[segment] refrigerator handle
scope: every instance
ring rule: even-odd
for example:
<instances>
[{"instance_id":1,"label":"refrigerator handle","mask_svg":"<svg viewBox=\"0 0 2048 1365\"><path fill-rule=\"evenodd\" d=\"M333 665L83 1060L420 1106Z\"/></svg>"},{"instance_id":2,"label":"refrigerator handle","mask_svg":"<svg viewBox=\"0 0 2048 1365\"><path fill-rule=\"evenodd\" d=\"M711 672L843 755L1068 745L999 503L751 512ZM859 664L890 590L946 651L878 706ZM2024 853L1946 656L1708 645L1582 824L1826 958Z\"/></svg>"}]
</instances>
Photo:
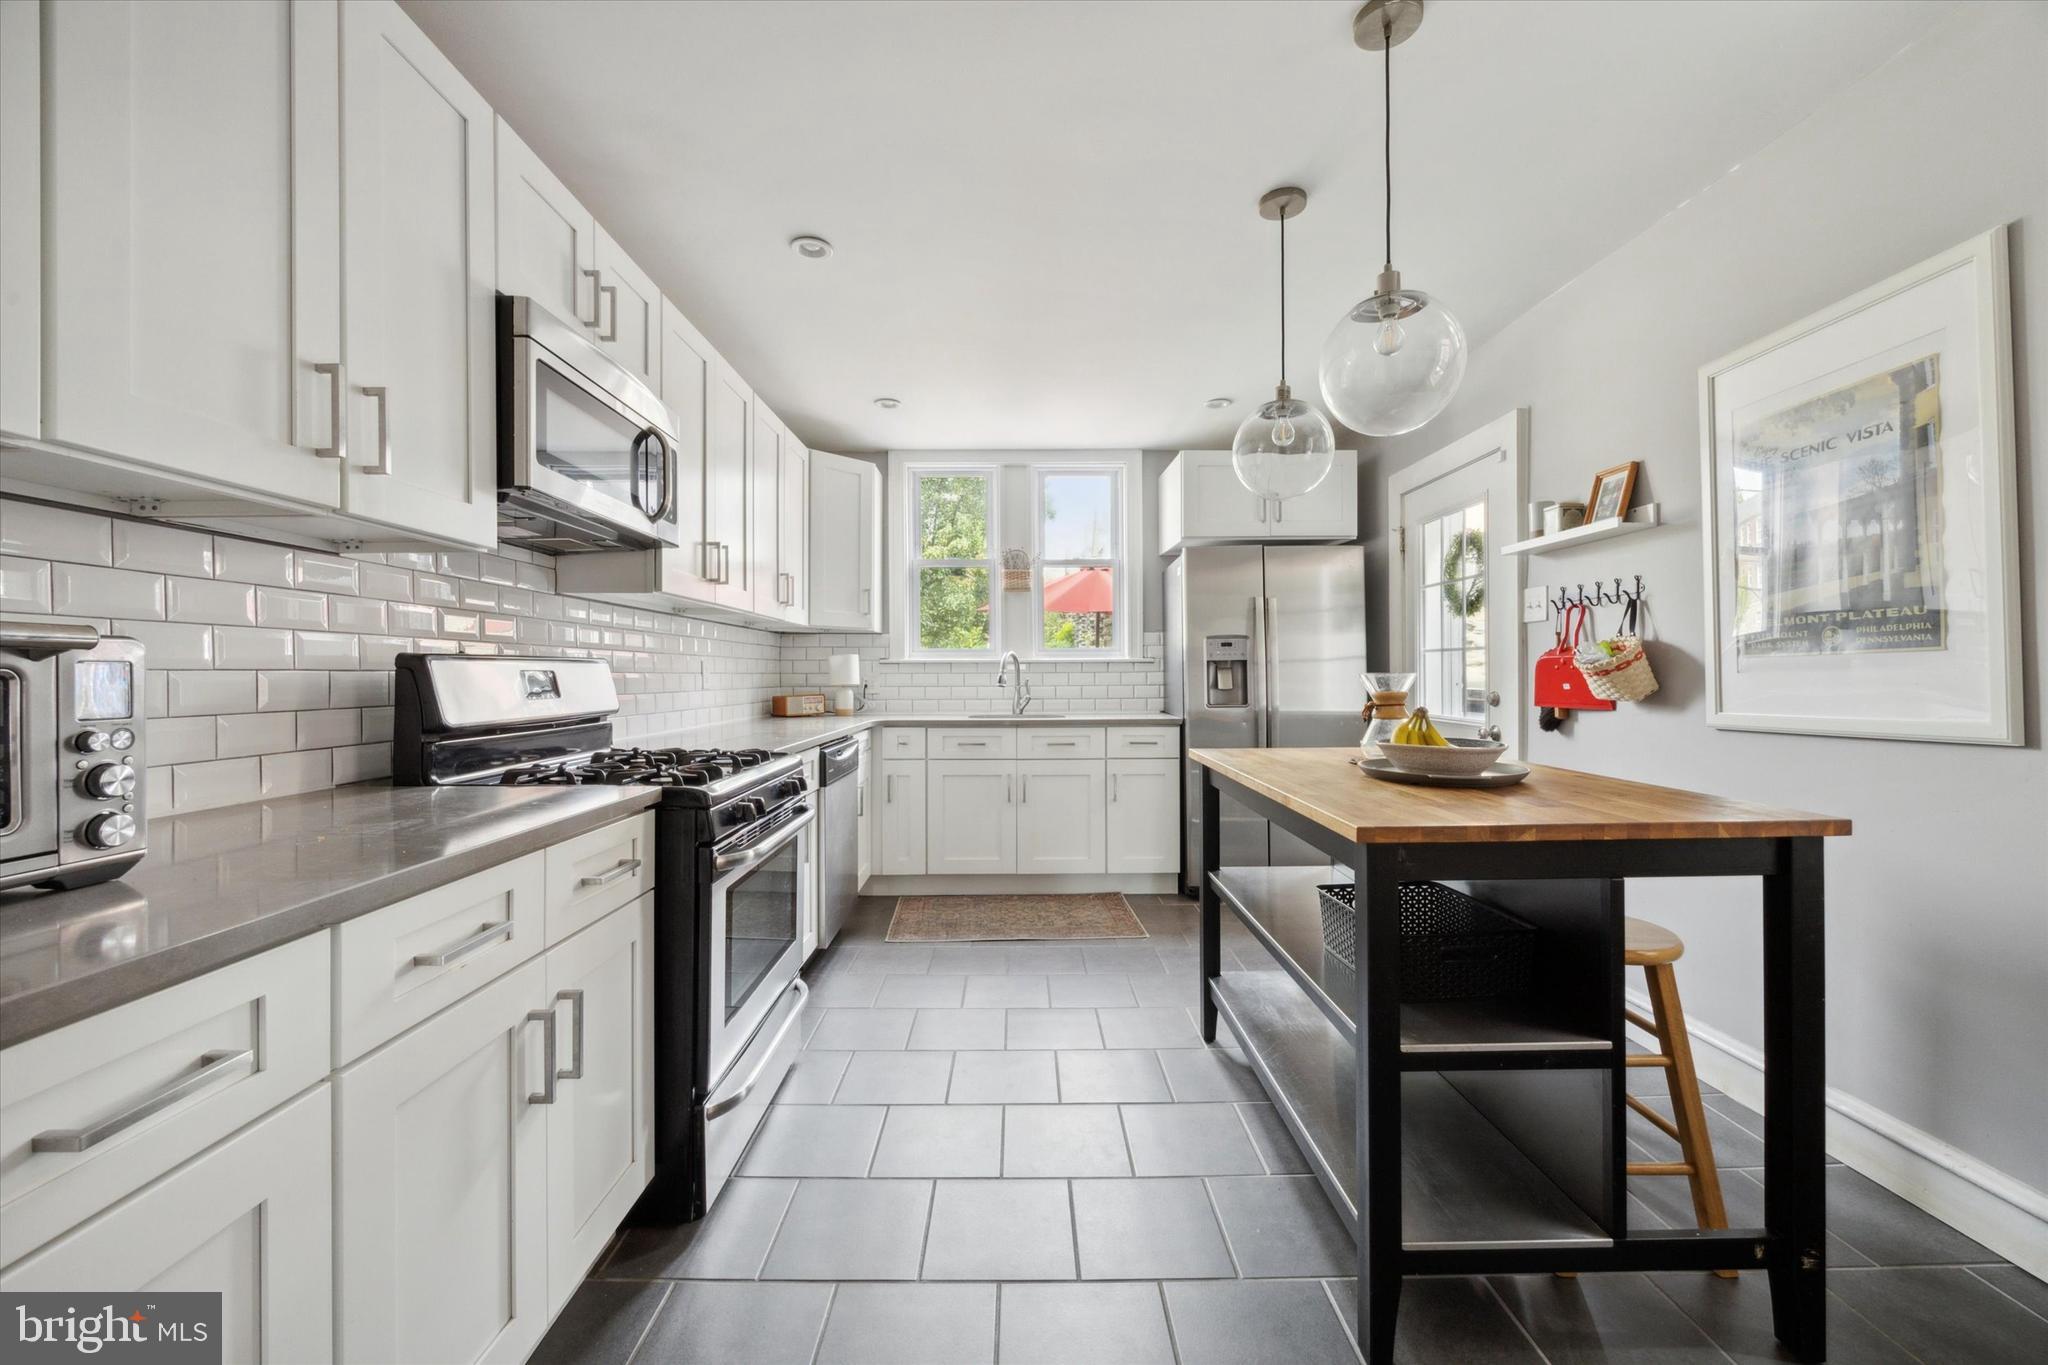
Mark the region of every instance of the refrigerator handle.
<instances>
[{"instance_id":1,"label":"refrigerator handle","mask_svg":"<svg viewBox=\"0 0 2048 1365\"><path fill-rule=\"evenodd\" d=\"M1252 639L1254 655L1248 685L1258 688L1258 694L1253 701L1255 729L1255 747L1263 748L1268 746L1268 725L1270 680L1267 657L1267 628L1266 597L1254 596L1251 600L1253 619Z\"/></svg>"},{"instance_id":2,"label":"refrigerator handle","mask_svg":"<svg viewBox=\"0 0 2048 1365\"><path fill-rule=\"evenodd\" d=\"M1277 614L1277 597L1264 598L1264 608L1262 626L1264 634L1261 644L1264 664L1262 703L1265 717L1264 725L1266 736L1261 747L1273 743L1274 719L1274 683L1277 672L1277 638L1274 633Z\"/></svg>"}]
</instances>

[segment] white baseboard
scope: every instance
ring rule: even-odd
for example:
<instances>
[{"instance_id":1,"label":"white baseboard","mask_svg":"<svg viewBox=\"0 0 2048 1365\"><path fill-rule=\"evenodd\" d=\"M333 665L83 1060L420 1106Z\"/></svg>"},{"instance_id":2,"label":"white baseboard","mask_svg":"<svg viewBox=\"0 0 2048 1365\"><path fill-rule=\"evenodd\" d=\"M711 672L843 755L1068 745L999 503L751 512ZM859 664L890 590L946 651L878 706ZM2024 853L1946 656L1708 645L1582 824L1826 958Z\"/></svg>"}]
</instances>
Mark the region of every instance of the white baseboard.
<instances>
[{"instance_id":1,"label":"white baseboard","mask_svg":"<svg viewBox=\"0 0 2048 1365\"><path fill-rule=\"evenodd\" d=\"M1838 1160L2040 1278L2048 1279L2048 1195L1973 1156L1835 1087L1826 1089L1826 1148ZM1688 1021L1699 1079L1760 1113L1764 1110L1763 1057L1757 1050L1713 1028ZM1629 990L1630 1003L1646 1014L1651 1008L1647 998Z\"/></svg>"},{"instance_id":2,"label":"white baseboard","mask_svg":"<svg viewBox=\"0 0 2048 1365\"><path fill-rule=\"evenodd\" d=\"M1101 875L993 875L956 874L916 876L874 876L860 889L863 896L1066 894L1114 892L1167 895L1177 894L1177 877L1171 874Z\"/></svg>"}]
</instances>

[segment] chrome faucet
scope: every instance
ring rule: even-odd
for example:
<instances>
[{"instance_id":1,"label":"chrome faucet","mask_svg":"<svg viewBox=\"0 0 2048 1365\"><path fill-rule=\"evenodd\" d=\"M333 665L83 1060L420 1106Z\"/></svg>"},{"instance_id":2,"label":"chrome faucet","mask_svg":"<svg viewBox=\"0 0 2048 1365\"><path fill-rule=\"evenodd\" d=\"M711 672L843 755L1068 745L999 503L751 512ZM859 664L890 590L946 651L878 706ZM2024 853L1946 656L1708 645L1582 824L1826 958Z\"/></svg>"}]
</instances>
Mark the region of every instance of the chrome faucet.
<instances>
[{"instance_id":1,"label":"chrome faucet","mask_svg":"<svg viewBox=\"0 0 2048 1365\"><path fill-rule=\"evenodd\" d=\"M999 687L1009 684L1011 666L1015 664L1015 696L1013 702L1013 715L1021 716L1029 706L1031 699L1025 664L1014 650L1004 654L1000 662L996 682Z\"/></svg>"}]
</instances>

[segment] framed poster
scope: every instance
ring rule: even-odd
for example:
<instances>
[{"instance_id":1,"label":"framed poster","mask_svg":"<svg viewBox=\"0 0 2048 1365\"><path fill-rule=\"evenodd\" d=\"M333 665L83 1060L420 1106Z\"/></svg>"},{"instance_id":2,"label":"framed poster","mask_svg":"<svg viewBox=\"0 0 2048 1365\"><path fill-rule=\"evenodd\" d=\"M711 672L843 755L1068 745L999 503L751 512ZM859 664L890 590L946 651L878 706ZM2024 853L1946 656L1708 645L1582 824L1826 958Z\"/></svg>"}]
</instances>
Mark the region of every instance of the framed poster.
<instances>
[{"instance_id":1,"label":"framed poster","mask_svg":"<svg viewBox=\"0 0 2048 1365\"><path fill-rule=\"evenodd\" d=\"M1721 728L2011 745L2023 742L2017 520L2006 231L2001 226L1702 368L1700 373L1710 724Z\"/></svg>"}]
</instances>

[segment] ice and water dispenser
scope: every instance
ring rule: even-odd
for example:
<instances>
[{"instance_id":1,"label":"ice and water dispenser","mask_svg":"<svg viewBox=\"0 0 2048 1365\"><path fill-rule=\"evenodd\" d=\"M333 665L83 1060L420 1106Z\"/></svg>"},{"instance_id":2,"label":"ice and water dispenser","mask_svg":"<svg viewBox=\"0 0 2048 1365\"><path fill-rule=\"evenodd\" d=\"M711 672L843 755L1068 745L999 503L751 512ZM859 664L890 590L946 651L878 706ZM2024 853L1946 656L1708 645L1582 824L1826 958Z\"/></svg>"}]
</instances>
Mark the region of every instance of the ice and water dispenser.
<instances>
[{"instance_id":1,"label":"ice and water dispenser","mask_svg":"<svg viewBox=\"0 0 2048 1365\"><path fill-rule=\"evenodd\" d=\"M1204 638L1204 662L1206 699L1209 708L1249 707L1248 671L1250 655L1250 637L1246 635L1212 635Z\"/></svg>"}]
</instances>

